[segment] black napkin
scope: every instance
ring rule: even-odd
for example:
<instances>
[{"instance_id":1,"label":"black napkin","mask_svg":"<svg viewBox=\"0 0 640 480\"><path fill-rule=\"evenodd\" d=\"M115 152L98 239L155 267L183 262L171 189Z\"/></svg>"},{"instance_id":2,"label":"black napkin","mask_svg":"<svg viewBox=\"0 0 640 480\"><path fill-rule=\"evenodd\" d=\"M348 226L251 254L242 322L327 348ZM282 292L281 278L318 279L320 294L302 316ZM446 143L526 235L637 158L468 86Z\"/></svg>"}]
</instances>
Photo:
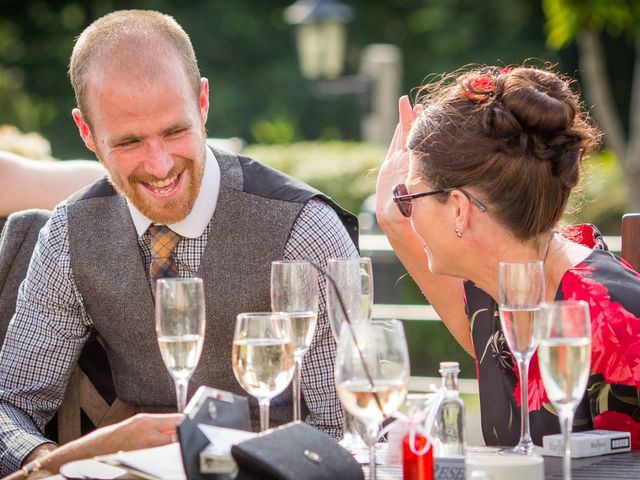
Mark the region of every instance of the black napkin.
<instances>
[{"instance_id":1,"label":"black napkin","mask_svg":"<svg viewBox=\"0 0 640 480\"><path fill-rule=\"evenodd\" d=\"M336 440L304 423L296 422L278 428L257 437L232 446L231 453L239 468L237 480L323 480L360 480L364 479L363 470L348 451L338 444Z\"/></svg>"}]
</instances>

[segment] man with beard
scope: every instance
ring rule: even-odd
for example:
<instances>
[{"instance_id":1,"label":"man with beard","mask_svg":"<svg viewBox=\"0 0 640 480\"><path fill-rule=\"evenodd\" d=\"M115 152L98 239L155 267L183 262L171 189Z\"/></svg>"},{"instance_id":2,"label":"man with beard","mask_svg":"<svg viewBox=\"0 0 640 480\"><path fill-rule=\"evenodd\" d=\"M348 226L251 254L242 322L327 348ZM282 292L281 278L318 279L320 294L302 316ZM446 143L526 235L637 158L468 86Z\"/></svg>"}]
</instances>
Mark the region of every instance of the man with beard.
<instances>
[{"instance_id":1,"label":"man with beard","mask_svg":"<svg viewBox=\"0 0 640 480\"><path fill-rule=\"evenodd\" d=\"M169 235L173 250L168 271L184 277L198 276L204 279L207 314L206 337L200 363L190 383L191 391L201 383L243 394L232 373L230 357L235 317L241 311L269 311L269 275L271 260L308 258L322 264L330 257L355 257L356 220L315 189L246 158L206 146L205 124L209 107L209 83L200 76L190 39L174 19L153 11L116 11L97 20L79 36L71 56L69 72L78 105L71 113L84 142L105 167L109 175L58 206L41 232L0 357L0 473L6 474L56 447L40 433L61 402L70 375L89 335L95 331L102 339L110 361L117 397L143 411L175 411L175 390L159 353L153 322L154 242ZM308 410L307 423L337 437L342 433L342 415L332 376L335 347L324 309L324 285L322 281L318 327L302 368L302 394ZM276 424L291 421L291 393L287 392L274 400L271 416Z\"/></svg>"}]
</instances>

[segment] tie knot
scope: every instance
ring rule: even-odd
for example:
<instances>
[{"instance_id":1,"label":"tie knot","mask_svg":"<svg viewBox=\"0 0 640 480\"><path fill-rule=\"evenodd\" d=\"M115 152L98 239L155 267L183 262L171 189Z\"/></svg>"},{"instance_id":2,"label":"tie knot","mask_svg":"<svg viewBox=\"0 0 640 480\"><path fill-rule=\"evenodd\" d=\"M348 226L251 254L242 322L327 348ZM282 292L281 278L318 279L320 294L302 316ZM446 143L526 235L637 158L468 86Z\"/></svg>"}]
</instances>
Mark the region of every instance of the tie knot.
<instances>
[{"instance_id":1,"label":"tie knot","mask_svg":"<svg viewBox=\"0 0 640 480\"><path fill-rule=\"evenodd\" d=\"M181 239L180 235L174 232L168 227L164 225L151 225L148 230L150 236L151 254L154 259L170 258L173 251Z\"/></svg>"}]
</instances>

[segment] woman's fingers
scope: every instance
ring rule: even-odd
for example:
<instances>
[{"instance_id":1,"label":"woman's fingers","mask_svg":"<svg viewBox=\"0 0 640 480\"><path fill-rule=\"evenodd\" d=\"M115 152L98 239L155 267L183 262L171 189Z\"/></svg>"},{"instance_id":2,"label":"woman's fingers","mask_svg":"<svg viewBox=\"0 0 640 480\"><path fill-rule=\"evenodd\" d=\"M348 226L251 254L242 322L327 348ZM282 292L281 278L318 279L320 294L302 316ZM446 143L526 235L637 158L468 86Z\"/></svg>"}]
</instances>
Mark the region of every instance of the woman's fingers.
<instances>
[{"instance_id":1,"label":"woman's fingers","mask_svg":"<svg viewBox=\"0 0 640 480\"><path fill-rule=\"evenodd\" d=\"M397 144L399 143L400 133L400 124L398 123L396 127L395 131L390 143L389 148L386 155L385 160L388 160L396 150L397 148Z\"/></svg>"},{"instance_id":2,"label":"woman's fingers","mask_svg":"<svg viewBox=\"0 0 640 480\"><path fill-rule=\"evenodd\" d=\"M417 118L421 115L424 109L424 108L423 104L419 103L413 106L413 121L415 122Z\"/></svg>"},{"instance_id":3,"label":"woman's fingers","mask_svg":"<svg viewBox=\"0 0 640 480\"><path fill-rule=\"evenodd\" d=\"M408 96L404 95L405 96L400 97L398 105L399 109L399 119L401 127L402 139L402 143L401 147L405 149L407 138L412 126L413 120L413 110L410 103Z\"/></svg>"}]
</instances>

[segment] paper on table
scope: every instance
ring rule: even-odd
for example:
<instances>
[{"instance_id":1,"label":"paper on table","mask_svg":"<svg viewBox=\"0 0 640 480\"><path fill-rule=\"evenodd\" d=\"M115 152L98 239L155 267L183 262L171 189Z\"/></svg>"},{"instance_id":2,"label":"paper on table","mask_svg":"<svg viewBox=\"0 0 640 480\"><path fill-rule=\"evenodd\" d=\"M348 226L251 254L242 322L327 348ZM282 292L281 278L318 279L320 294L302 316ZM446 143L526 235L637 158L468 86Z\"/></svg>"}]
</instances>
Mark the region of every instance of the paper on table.
<instances>
[{"instance_id":1,"label":"paper on table","mask_svg":"<svg viewBox=\"0 0 640 480\"><path fill-rule=\"evenodd\" d=\"M163 480L187 480L183 467L179 444L173 443L164 446L119 453L96 458L100 461L125 468L142 477L154 480L158 479Z\"/></svg>"},{"instance_id":2,"label":"paper on table","mask_svg":"<svg viewBox=\"0 0 640 480\"><path fill-rule=\"evenodd\" d=\"M230 455L231 446L249 439L254 438L259 434L247 431L214 426L213 425L199 424L198 427L207 438L212 445L207 449L212 454L220 456Z\"/></svg>"}]
</instances>

